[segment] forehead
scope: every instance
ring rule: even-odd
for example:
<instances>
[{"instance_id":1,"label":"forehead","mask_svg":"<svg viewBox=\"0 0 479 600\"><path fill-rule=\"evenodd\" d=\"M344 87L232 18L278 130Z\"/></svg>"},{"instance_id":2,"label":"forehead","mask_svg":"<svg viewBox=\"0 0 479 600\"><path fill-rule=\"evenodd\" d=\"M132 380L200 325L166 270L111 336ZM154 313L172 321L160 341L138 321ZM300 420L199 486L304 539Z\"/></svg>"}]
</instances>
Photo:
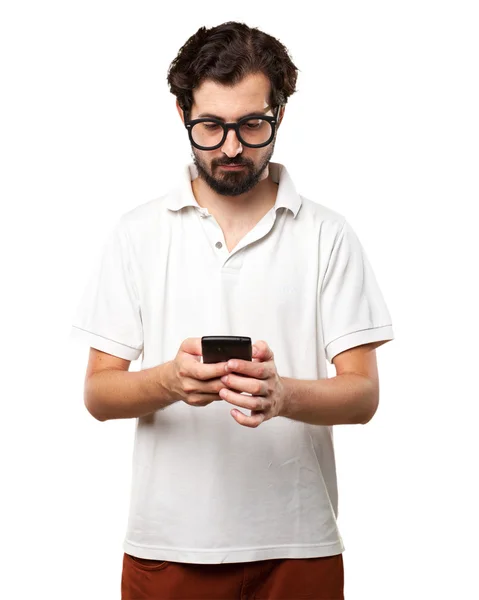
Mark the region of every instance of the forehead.
<instances>
[{"instance_id":1,"label":"forehead","mask_svg":"<svg viewBox=\"0 0 479 600\"><path fill-rule=\"evenodd\" d=\"M267 77L263 73L249 74L235 85L231 86L220 84L211 80L205 80L193 92L192 114L208 113L217 115L229 120L234 120L246 114L263 109L269 105L270 83Z\"/></svg>"}]
</instances>

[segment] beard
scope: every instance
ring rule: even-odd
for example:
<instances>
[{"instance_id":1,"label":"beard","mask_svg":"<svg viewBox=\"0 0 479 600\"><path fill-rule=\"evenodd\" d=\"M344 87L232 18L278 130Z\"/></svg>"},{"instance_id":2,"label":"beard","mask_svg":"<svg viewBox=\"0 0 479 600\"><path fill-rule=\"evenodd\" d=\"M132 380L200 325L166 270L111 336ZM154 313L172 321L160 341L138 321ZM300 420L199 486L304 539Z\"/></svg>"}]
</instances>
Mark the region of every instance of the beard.
<instances>
[{"instance_id":1,"label":"beard","mask_svg":"<svg viewBox=\"0 0 479 600\"><path fill-rule=\"evenodd\" d=\"M196 149L192 146L192 154L194 162L198 172L198 176L202 178L213 191L220 195L227 196L238 196L246 193L253 189L259 182L273 155L276 138L276 135L268 149L267 153L258 167L249 159L244 158L240 155L231 159L227 157L213 160L209 166L202 160L198 154ZM223 171L221 175L215 175L220 165L226 166L231 165L241 165L245 167L237 171Z\"/></svg>"}]
</instances>

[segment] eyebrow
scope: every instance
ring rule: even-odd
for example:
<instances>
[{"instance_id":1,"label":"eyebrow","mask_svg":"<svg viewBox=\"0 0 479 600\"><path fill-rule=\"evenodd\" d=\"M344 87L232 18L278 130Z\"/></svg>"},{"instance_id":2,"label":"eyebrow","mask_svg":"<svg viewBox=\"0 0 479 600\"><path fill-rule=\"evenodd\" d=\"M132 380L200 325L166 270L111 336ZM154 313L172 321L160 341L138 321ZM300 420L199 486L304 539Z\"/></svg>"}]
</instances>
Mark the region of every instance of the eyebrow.
<instances>
[{"instance_id":1,"label":"eyebrow","mask_svg":"<svg viewBox=\"0 0 479 600\"><path fill-rule=\"evenodd\" d=\"M243 119L243 118L261 115L267 114L265 113L272 109L270 108L272 107L268 106L263 109L263 112L261 111L252 112L244 115L238 118L237 120ZM197 118L213 118L224 122L225 121L222 117L215 115L211 113L200 113Z\"/></svg>"}]
</instances>

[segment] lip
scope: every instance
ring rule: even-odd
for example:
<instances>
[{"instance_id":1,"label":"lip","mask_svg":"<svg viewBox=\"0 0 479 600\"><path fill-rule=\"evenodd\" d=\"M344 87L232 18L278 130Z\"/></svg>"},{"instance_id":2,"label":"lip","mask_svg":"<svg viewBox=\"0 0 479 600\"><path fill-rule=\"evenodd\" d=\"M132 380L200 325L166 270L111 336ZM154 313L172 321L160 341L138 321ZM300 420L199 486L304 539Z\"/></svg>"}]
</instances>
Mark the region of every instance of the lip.
<instances>
[{"instance_id":1,"label":"lip","mask_svg":"<svg viewBox=\"0 0 479 600\"><path fill-rule=\"evenodd\" d=\"M220 168L228 170L236 170L243 169L244 167L244 165L220 165Z\"/></svg>"}]
</instances>

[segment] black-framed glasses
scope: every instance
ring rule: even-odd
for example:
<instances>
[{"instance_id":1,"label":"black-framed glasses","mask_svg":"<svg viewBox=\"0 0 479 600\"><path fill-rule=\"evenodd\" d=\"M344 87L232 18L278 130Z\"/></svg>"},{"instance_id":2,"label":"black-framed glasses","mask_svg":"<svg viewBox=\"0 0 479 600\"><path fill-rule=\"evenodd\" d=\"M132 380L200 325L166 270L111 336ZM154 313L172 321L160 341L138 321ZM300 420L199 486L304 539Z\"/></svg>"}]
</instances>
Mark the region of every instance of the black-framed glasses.
<instances>
[{"instance_id":1,"label":"black-framed glasses","mask_svg":"<svg viewBox=\"0 0 479 600\"><path fill-rule=\"evenodd\" d=\"M261 114L246 116L236 122L226 123L218 119L210 117L200 118L187 121L185 118L185 126L188 131L189 137L192 145L201 150L215 150L223 145L230 129L234 130L240 142L245 146L253 148L258 148L266 146L271 143L274 137L280 108L280 104L276 110L276 114L272 117ZM265 111L269 110L272 107L266 107Z\"/></svg>"}]
</instances>

